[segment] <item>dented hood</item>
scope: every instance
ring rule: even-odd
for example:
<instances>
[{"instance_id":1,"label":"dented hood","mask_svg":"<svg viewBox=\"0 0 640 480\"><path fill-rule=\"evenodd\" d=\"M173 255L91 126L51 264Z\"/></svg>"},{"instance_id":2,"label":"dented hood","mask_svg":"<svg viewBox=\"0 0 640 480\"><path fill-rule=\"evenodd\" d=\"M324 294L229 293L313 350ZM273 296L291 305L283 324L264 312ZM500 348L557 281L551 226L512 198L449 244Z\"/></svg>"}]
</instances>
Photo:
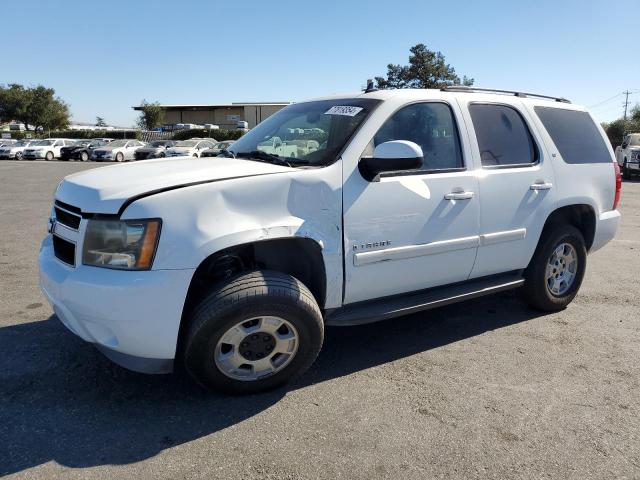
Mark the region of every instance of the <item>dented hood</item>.
<instances>
[{"instance_id":1,"label":"dented hood","mask_svg":"<svg viewBox=\"0 0 640 480\"><path fill-rule=\"evenodd\" d=\"M215 157L217 158L196 158L188 159L180 158L129 163L93 169L68 176L60 184L55 194L57 200L79 208L85 213L116 214L126 201L150 193L202 183L228 180L244 177L277 173L291 171L290 167L274 165L247 160Z\"/></svg>"}]
</instances>

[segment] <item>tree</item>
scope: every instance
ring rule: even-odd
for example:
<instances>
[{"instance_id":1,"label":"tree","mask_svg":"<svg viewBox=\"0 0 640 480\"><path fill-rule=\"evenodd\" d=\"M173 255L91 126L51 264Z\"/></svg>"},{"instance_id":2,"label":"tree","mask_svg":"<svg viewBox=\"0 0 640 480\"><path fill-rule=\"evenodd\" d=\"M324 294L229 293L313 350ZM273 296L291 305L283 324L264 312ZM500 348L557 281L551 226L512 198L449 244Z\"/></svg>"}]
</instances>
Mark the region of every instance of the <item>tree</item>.
<instances>
[{"instance_id":1,"label":"tree","mask_svg":"<svg viewBox=\"0 0 640 480\"><path fill-rule=\"evenodd\" d=\"M96 126L99 127L106 127L107 125L103 117L97 116L96 117Z\"/></svg>"},{"instance_id":2,"label":"tree","mask_svg":"<svg viewBox=\"0 0 640 480\"><path fill-rule=\"evenodd\" d=\"M22 85L16 84L10 84L5 87L0 86L0 121L7 121L18 120L24 117L28 108L28 97L25 89Z\"/></svg>"},{"instance_id":3,"label":"tree","mask_svg":"<svg viewBox=\"0 0 640 480\"><path fill-rule=\"evenodd\" d=\"M454 68L445 62L445 58L442 53L429 50L424 44L418 44L410 48L409 65L388 64L387 78L381 77L375 77L376 83L378 89L415 88L441 88L446 86L459 85L472 86L475 79L464 76L461 80L456 73Z\"/></svg>"},{"instance_id":4,"label":"tree","mask_svg":"<svg viewBox=\"0 0 640 480\"><path fill-rule=\"evenodd\" d=\"M138 126L142 129L147 130L152 130L162 125L164 118L164 110L158 102L151 103L144 100L141 103L141 112L137 122Z\"/></svg>"},{"instance_id":5,"label":"tree","mask_svg":"<svg viewBox=\"0 0 640 480\"><path fill-rule=\"evenodd\" d=\"M619 118L609 123L605 123L602 125L611 143L614 148L621 144L625 135L629 133L640 132L640 105L636 105L631 111L631 113L627 119Z\"/></svg>"},{"instance_id":6,"label":"tree","mask_svg":"<svg viewBox=\"0 0 640 480\"><path fill-rule=\"evenodd\" d=\"M0 117L4 120L15 120L24 124L28 131L32 125L35 129L59 129L66 128L69 123L69 109L67 104L55 95L55 90L41 85L31 88L25 88L21 85L11 84L6 87L0 87Z\"/></svg>"}]
</instances>

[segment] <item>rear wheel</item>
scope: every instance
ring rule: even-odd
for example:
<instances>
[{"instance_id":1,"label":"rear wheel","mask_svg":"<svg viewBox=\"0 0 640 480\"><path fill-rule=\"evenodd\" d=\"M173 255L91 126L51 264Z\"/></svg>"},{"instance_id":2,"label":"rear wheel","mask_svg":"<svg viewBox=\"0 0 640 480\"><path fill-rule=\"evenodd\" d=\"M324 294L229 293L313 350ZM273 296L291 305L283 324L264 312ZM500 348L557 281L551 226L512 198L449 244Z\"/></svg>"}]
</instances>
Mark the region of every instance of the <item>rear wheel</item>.
<instances>
[{"instance_id":1,"label":"rear wheel","mask_svg":"<svg viewBox=\"0 0 640 480\"><path fill-rule=\"evenodd\" d=\"M293 277L275 271L257 271L242 275L217 288L196 307L190 318L184 345L184 363L189 374L206 387L231 393L253 393L271 389L289 381L306 371L315 359L322 345L324 331L322 315L316 301L305 285Z\"/></svg>"},{"instance_id":2,"label":"rear wheel","mask_svg":"<svg viewBox=\"0 0 640 480\"><path fill-rule=\"evenodd\" d=\"M89 156L87 152L85 151L84 151L80 153L79 159L84 162L88 161L89 160Z\"/></svg>"},{"instance_id":3,"label":"rear wheel","mask_svg":"<svg viewBox=\"0 0 640 480\"><path fill-rule=\"evenodd\" d=\"M115 158L116 162L123 162L124 160L124 155L120 152L118 153L117 153Z\"/></svg>"},{"instance_id":4,"label":"rear wheel","mask_svg":"<svg viewBox=\"0 0 640 480\"><path fill-rule=\"evenodd\" d=\"M23 154L22 152L17 152L15 155L15 159L18 160L22 160Z\"/></svg>"},{"instance_id":5,"label":"rear wheel","mask_svg":"<svg viewBox=\"0 0 640 480\"><path fill-rule=\"evenodd\" d=\"M50 151L45 154L45 160L48 161L52 161L54 159L54 155L52 151L51 153Z\"/></svg>"},{"instance_id":6,"label":"rear wheel","mask_svg":"<svg viewBox=\"0 0 640 480\"><path fill-rule=\"evenodd\" d=\"M530 263L525 272L525 283L522 289L523 297L532 307L547 311L557 311L565 308L575 297L582 283L586 266L587 251L582 233L572 225L558 225L542 238Z\"/></svg>"}]
</instances>

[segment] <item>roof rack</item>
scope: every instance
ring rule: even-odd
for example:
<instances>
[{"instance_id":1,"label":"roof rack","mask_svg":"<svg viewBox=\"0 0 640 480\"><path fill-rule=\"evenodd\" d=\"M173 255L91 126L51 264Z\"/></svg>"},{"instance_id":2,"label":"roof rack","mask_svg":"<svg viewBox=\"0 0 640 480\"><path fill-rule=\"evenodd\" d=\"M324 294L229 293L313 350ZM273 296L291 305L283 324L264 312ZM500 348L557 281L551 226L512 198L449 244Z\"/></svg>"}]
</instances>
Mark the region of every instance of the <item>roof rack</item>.
<instances>
[{"instance_id":1,"label":"roof rack","mask_svg":"<svg viewBox=\"0 0 640 480\"><path fill-rule=\"evenodd\" d=\"M532 97L548 99L564 103L572 103L568 99L560 97L556 97L538 94L498 89L480 88L465 86L448 86L441 88L441 91L456 92L465 92L469 93L478 92L483 92L505 94L512 95L523 98Z\"/></svg>"}]
</instances>

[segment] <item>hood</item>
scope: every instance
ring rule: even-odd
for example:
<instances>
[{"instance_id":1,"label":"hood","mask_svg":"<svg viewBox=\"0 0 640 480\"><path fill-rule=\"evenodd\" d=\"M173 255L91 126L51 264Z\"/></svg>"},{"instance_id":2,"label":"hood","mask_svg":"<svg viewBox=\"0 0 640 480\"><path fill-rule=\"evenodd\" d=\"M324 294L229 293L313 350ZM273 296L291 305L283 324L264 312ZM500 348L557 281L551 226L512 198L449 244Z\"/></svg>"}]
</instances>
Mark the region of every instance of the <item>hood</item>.
<instances>
[{"instance_id":1,"label":"hood","mask_svg":"<svg viewBox=\"0 0 640 480\"><path fill-rule=\"evenodd\" d=\"M151 162L137 162L92 169L68 176L61 182L55 194L57 200L80 208L84 213L116 214L127 199L148 193L195 183L219 181L229 179L290 171L289 167L275 165L245 160L227 158L214 162L209 159L192 158L190 159L164 159Z\"/></svg>"},{"instance_id":2,"label":"hood","mask_svg":"<svg viewBox=\"0 0 640 480\"><path fill-rule=\"evenodd\" d=\"M119 149L124 147L120 146L111 146L107 144L108 145L101 146L94 149L96 151L102 151L111 152Z\"/></svg>"},{"instance_id":3,"label":"hood","mask_svg":"<svg viewBox=\"0 0 640 480\"><path fill-rule=\"evenodd\" d=\"M191 152L195 150L195 147L171 147L167 149L168 152L179 153L184 153Z\"/></svg>"},{"instance_id":4,"label":"hood","mask_svg":"<svg viewBox=\"0 0 640 480\"><path fill-rule=\"evenodd\" d=\"M147 147L141 147L137 149L136 148L136 152L154 152L165 149L165 147L155 147L149 146Z\"/></svg>"}]
</instances>

